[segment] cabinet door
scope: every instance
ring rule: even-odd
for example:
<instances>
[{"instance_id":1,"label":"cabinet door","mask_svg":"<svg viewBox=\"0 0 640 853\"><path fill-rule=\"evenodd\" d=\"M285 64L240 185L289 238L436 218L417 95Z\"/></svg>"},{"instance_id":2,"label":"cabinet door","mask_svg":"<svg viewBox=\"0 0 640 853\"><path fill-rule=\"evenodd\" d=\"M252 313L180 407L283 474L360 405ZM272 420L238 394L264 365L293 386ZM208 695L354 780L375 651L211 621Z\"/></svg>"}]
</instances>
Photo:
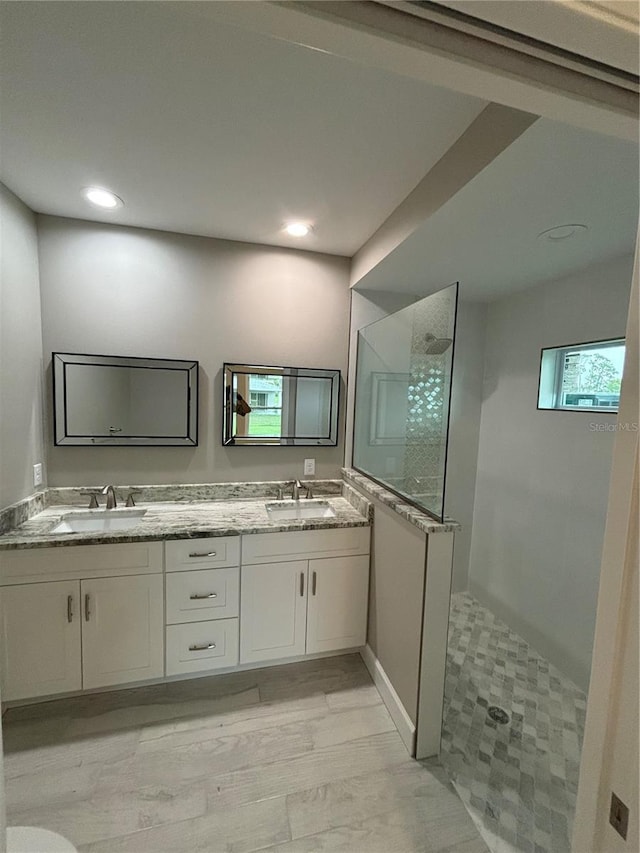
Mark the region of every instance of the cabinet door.
<instances>
[{"instance_id":1,"label":"cabinet door","mask_svg":"<svg viewBox=\"0 0 640 853\"><path fill-rule=\"evenodd\" d=\"M307 625L307 654L364 646L366 641L369 573L369 556L360 556L313 560L309 561L309 587Z\"/></svg>"},{"instance_id":2,"label":"cabinet door","mask_svg":"<svg viewBox=\"0 0 640 853\"><path fill-rule=\"evenodd\" d=\"M293 561L242 567L241 574L240 662L245 663L283 658L305 654L306 603L307 593L307 561Z\"/></svg>"},{"instance_id":3,"label":"cabinet door","mask_svg":"<svg viewBox=\"0 0 640 853\"><path fill-rule=\"evenodd\" d=\"M2 699L12 700L78 690L81 688L81 652L80 585L78 581L37 583L5 587L0 590L0 612L2 639Z\"/></svg>"},{"instance_id":4,"label":"cabinet door","mask_svg":"<svg viewBox=\"0 0 640 853\"><path fill-rule=\"evenodd\" d=\"M84 689L163 677L164 673L163 575L140 576L94 579L81 582L82 612L83 685Z\"/></svg>"}]
</instances>

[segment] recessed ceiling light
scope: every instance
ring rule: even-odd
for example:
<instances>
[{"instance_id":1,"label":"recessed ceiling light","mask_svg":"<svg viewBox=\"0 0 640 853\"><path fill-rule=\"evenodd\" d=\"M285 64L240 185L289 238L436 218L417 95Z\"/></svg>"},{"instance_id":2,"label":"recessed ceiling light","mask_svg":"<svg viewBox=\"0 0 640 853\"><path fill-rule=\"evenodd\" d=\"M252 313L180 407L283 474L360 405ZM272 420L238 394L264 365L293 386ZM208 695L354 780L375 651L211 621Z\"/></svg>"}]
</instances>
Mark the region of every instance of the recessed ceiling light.
<instances>
[{"instance_id":1,"label":"recessed ceiling light","mask_svg":"<svg viewBox=\"0 0 640 853\"><path fill-rule=\"evenodd\" d=\"M83 189L83 195L89 202L103 209L115 209L124 205L123 200L109 190L99 187L88 187Z\"/></svg>"},{"instance_id":2,"label":"recessed ceiling light","mask_svg":"<svg viewBox=\"0 0 640 853\"><path fill-rule=\"evenodd\" d=\"M303 237L308 235L312 229L310 225L302 222L290 222L285 227L285 232L291 236L298 237Z\"/></svg>"},{"instance_id":3,"label":"recessed ceiling light","mask_svg":"<svg viewBox=\"0 0 640 853\"><path fill-rule=\"evenodd\" d=\"M538 235L538 239L542 239L554 242L564 241L588 230L587 226L583 224L568 224L553 227L542 232Z\"/></svg>"}]
</instances>

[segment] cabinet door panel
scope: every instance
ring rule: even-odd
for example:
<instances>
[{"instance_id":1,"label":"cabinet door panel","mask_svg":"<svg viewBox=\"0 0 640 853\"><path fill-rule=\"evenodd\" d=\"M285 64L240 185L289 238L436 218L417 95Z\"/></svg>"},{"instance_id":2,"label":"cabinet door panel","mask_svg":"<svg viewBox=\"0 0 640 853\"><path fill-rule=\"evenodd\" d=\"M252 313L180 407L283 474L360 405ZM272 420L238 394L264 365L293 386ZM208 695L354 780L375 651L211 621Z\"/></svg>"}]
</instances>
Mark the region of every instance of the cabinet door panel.
<instances>
[{"instance_id":1,"label":"cabinet door panel","mask_svg":"<svg viewBox=\"0 0 640 853\"><path fill-rule=\"evenodd\" d=\"M2 627L2 700L12 700L78 690L81 688L81 650L80 585L78 581L39 583L7 587L0 590L0 608Z\"/></svg>"},{"instance_id":2,"label":"cabinet door panel","mask_svg":"<svg viewBox=\"0 0 640 853\"><path fill-rule=\"evenodd\" d=\"M309 561L309 586L307 629L307 654L364 646L366 640L369 572L369 556L361 556L314 560Z\"/></svg>"},{"instance_id":3,"label":"cabinet door panel","mask_svg":"<svg viewBox=\"0 0 640 853\"><path fill-rule=\"evenodd\" d=\"M307 560L242 567L241 575L241 628L240 663L277 659L305 654L306 601L307 593Z\"/></svg>"},{"instance_id":4,"label":"cabinet door panel","mask_svg":"<svg viewBox=\"0 0 640 853\"><path fill-rule=\"evenodd\" d=\"M164 673L163 584L162 575L139 576L95 579L81 582L82 608L83 688L89 688L111 685L162 677Z\"/></svg>"}]
</instances>

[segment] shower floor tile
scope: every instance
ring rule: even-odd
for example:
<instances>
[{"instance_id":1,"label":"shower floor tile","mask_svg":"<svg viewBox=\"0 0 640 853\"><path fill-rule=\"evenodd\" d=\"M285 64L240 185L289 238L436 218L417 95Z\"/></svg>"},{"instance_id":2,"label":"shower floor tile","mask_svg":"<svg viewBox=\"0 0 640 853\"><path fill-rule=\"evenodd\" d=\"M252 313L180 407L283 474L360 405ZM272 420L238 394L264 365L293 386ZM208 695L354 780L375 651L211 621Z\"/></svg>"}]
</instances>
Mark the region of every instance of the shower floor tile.
<instances>
[{"instance_id":1,"label":"shower floor tile","mask_svg":"<svg viewBox=\"0 0 640 853\"><path fill-rule=\"evenodd\" d=\"M574 814L587 696L499 619L467 593L453 594L451 601L441 761L493 853L569 853L572 822ZM503 724L493 721L487 710L494 705L508 713L510 722Z\"/></svg>"}]
</instances>

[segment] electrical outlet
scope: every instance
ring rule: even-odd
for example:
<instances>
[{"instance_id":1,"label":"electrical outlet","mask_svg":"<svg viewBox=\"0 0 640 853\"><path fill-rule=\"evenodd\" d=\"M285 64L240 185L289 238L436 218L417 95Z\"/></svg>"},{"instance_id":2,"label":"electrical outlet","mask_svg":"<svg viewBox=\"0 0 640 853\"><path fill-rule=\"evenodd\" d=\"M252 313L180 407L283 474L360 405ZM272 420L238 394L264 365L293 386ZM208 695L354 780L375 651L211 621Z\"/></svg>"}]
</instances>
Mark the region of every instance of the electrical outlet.
<instances>
[{"instance_id":1,"label":"electrical outlet","mask_svg":"<svg viewBox=\"0 0 640 853\"><path fill-rule=\"evenodd\" d=\"M626 840L628 827L629 815L629 809L617 796L613 791L611 797L611 802L609 820L610 823L625 841Z\"/></svg>"},{"instance_id":2,"label":"electrical outlet","mask_svg":"<svg viewBox=\"0 0 640 853\"><path fill-rule=\"evenodd\" d=\"M311 458L312 459L304 459L304 475L315 475L315 459Z\"/></svg>"},{"instance_id":3,"label":"electrical outlet","mask_svg":"<svg viewBox=\"0 0 640 853\"><path fill-rule=\"evenodd\" d=\"M34 487L41 486L43 483L43 467L42 463L38 463L33 465L33 481Z\"/></svg>"}]
</instances>

